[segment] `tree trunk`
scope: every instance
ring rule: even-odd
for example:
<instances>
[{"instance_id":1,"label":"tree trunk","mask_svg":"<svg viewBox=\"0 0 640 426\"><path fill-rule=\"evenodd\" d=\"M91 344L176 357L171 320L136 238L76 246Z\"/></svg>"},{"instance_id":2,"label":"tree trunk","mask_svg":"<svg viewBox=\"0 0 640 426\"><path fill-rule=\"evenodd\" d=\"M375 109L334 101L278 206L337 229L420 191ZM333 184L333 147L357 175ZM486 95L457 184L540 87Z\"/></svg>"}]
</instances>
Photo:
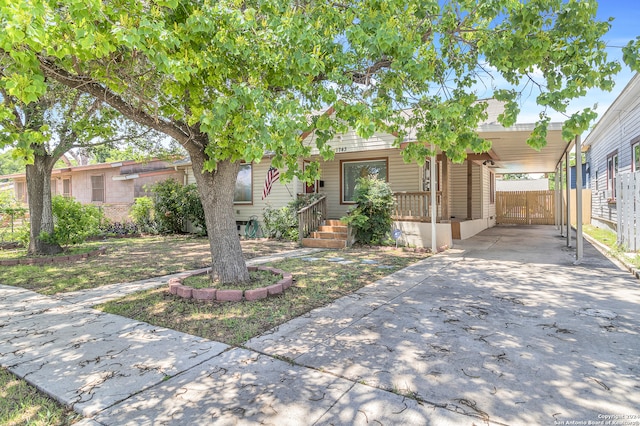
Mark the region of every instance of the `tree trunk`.
<instances>
[{"instance_id":1,"label":"tree trunk","mask_svg":"<svg viewBox=\"0 0 640 426\"><path fill-rule=\"evenodd\" d=\"M217 169L212 172L203 171L204 153L195 153L191 152L192 165L205 215L206 224L212 257L212 279L225 283L243 283L249 281L250 277L242 254L242 250L236 226L233 200L237 176L239 169L239 163L226 160L217 163Z\"/></svg>"},{"instance_id":2,"label":"tree trunk","mask_svg":"<svg viewBox=\"0 0 640 426\"><path fill-rule=\"evenodd\" d=\"M30 216L30 238L28 250L28 255L52 255L62 252L61 246L56 243L47 243L39 238L41 232L52 234L54 230L54 223L52 210L51 191L51 172L54 162L48 155L34 154L34 163L26 166L27 191Z\"/></svg>"}]
</instances>

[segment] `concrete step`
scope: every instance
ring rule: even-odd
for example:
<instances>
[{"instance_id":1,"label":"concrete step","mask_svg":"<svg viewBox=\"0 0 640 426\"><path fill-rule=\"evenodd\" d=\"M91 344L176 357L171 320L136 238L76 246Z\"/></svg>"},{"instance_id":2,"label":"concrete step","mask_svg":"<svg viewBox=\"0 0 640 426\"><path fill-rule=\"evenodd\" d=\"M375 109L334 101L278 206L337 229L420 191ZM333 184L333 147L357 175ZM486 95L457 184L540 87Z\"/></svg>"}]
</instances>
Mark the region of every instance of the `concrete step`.
<instances>
[{"instance_id":1,"label":"concrete step","mask_svg":"<svg viewBox=\"0 0 640 426\"><path fill-rule=\"evenodd\" d=\"M329 239L309 238L303 238L302 243L302 247L319 248L323 248L342 249L346 248L346 240Z\"/></svg>"},{"instance_id":2,"label":"concrete step","mask_svg":"<svg viewBox=\"0 0 640 426\"><path fill-rule=\"evenodd\" d=\"M318 228L319 233L320 232L341 233L347 233L347 226L322 225Z\"/></svg>"},{"instance_id":3,"label":"concrete step","mask_svg":"<svg viewBox=\"0 0 640 426\"><path fill-rule=\"evenodd\" d=\"M345 232L327 232L319 231L317 232L312 232L310 236L310 238L322 239L331 239L346 240L347 238L347 233Z\"/></svg>"}]
</instances>

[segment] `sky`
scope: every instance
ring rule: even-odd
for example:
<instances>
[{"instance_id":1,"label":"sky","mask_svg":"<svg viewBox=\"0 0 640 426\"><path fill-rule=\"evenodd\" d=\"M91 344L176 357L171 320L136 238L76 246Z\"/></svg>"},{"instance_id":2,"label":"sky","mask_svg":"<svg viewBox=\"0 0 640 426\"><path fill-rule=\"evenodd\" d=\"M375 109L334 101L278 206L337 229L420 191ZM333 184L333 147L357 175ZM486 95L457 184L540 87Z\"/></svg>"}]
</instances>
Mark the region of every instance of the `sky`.
<instances>
[{"instance_id":1,"label":"sky","mask_svg":"<svg viewBox=\"0 0 640 426\"><path fill-rule=\"evenodd\" d=\"M609 32L603 37L607 44L610 57L617 59L622 63L622 52L621 47L625 46L628 42L640 35L640 0L599 0L597 19L602 21L611 17L615 18ZM597 104L597 111L599 117L603 115L632 77L634 73L623 63L623 69L616 77L616 84L612 92L605 92L598 90L592 90L585 97L575 101L570 106L569 111L573 112ZM517 121L521 123L531 123L537 121L540 107L536 107L534 99L530 99L522 104L521 114ZM558 113L550 114L552 121L563 121L567 118Z\"/></svg>"}]
</instances>

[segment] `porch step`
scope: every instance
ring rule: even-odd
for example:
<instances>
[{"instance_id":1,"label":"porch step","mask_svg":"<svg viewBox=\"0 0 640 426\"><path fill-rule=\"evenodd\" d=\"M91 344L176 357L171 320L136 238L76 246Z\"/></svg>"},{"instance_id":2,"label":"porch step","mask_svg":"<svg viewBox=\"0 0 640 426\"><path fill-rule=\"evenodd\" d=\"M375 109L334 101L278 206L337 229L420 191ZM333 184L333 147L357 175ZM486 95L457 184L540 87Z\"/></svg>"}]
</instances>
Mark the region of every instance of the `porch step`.
<instances>
[{"instance_id":1,"label":"porch step","mask_svg":"<svg viewBox=\"0 0 640 426\"><path fill-rule=\"evenodd\" d=\"M329 239L311 238L304 238L302 241L302 247L319 248L323 248L342 249L346 248L346 240Z\"/></svg>"},{"instance_id":2,"label":"porch step","mask_svg":"<svg viewBox=\"0 0 640 426\"><path fill-rule=\"evenodd\" d=\"M309 237L302 240L302 247L322 248L343 249L347 247L347 225L339 220L326 220L323 225L319 226L318 231L312 232Z\"/></svg>"}]
</instances>

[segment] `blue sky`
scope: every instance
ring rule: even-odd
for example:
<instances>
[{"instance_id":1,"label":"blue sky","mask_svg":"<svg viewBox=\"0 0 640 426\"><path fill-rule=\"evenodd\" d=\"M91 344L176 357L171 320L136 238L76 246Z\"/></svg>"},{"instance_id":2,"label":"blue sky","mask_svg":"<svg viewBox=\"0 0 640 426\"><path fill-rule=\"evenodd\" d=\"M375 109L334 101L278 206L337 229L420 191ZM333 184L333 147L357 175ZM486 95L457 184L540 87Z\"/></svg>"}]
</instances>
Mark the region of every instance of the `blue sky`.
<instances>
[{"instance_id":1,"label":"blue sky","mask_svg":"<svg viewBox=\"0 0 640 426\"><path fill-rule=\"evenodd\" d=\"M605 20L611 17L615 18L610 31L604 38L609 47L608 51L611 57L617 59L622 63L622 53L621 48L631 40L640 35L640 0L599 0L598 15L598 20ZM571 103L570 112L598 104L596 111L601 117L607 109L616 98L634 74L627 66L623 64L623 68L616 78L616 84L612 92L606 92L595 90L588 93L586 97ZM525 102L522 107L522 111L518 121L523 123L536 121L540 109L532 102ZM565 117L560 114L555 113L551 115L553 121L564 121Z\"/></svg>"}]
</instances>

